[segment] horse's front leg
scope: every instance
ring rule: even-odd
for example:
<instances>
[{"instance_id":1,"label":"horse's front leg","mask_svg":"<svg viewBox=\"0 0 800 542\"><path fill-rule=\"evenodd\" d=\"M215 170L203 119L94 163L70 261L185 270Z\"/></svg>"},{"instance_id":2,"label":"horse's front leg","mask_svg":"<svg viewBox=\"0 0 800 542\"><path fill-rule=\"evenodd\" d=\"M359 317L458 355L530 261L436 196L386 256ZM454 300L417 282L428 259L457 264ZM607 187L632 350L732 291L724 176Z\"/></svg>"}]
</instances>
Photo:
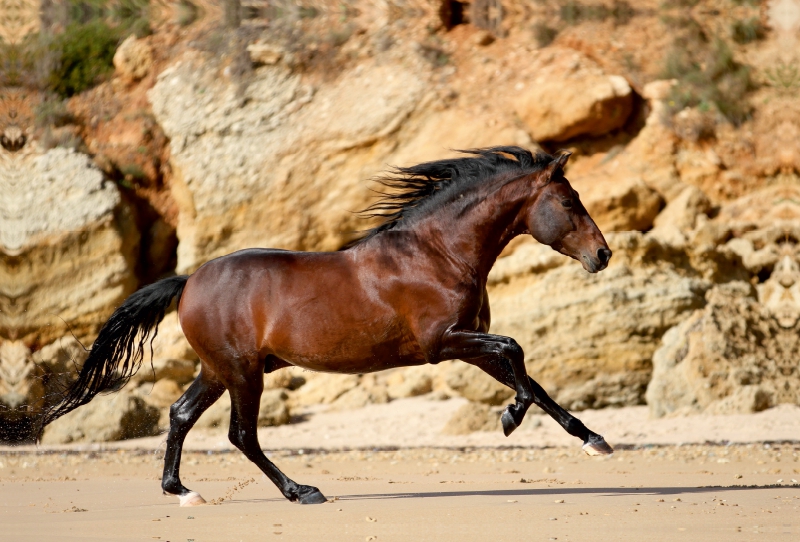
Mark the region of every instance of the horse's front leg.
<instances>
[{"instance_id":1,"label":"horse's front leg","mask_svg":"<svg viewBox=\"0 0 800 542\"><path fill-rule=\"evenodd\" d=\"M570 435L580 438L584 442L583 449L588 455L605 455L612 454L614 450L610 445L608 445L602 436L588 429L581 420L573 416L566 410L554 401L539 384L530 378L535 398L535 403L562 426Z\"/></svg>"},{"instance_id":2,"label":"horse's front leg","mask_svg":"<svg viewBox=\"0 0 800 542\"><path fill-rule=\"evenodd\" d=\"M515 404L508 406L501 417L504 433L507 437L520 425L527 410L534 401L534 391L524 365L524 354L522 349L514 339L504 336L468 331L455 331L446 333L442 340L442 345L439 358L443 360L448 359L460 359L468 362L480 358L496 359L511 369L511 375L516 393Z\"/></svg>"},{"instance_id":3,"label":"horse's front leg","mask_svg":"<svg viewBox=\"0 0 800 542\"><path fill-rule=\"evenodd\" d=\"M590 430L579 420L554 401L540 385L529 376L525 375L530 384L533 395L533 402L560 424L569 434L583 440L583 450L590 455L605 455L613 453L613 449L607 444L602 436ZM517 389L517 379L513 366L508 359L492 354L488 354L483 356L458 358L478 367L501 383L513 389ZM515 427L508 431L507 427L508 417L513 417L508 410L504 414L503 422L504 432L507 436ZM521 416L516 423L517 427L522 420ZM522 369L524 375L524 363Z\"/></svg>"}]
</instances>

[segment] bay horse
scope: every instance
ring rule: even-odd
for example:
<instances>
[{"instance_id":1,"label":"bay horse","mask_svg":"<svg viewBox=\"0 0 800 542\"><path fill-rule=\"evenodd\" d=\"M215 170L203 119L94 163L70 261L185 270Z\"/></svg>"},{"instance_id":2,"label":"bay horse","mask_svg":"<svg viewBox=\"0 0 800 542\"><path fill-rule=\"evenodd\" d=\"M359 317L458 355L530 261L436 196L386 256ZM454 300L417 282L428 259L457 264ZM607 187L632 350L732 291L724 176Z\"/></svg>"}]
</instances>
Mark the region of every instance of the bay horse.
<instances>
[{"instance_id":1,"label":"bay horse","mask_svg":"<svg viewBox=\"0 0 800 542\"><path fill-rule=\"evenodd\" d=\"M570 153L554 156L506 146L462 151L466 156L398 168L380 180L391 190L366 211L384 221L341 251L316 253L269 249L245 249L207 262L190 276L174 276L145 287L128 297L104 325L76 379L58 403L43 412L39 428L92 399L99 392L117 389L139 369L146 345L174 298L178 298L178 312L183 333L200 358L201 372L182 397L171 408L162 484L163 492L180 497L181 506L205 503L199 494L186 488L179 479L180 457L185 436L204 411L228 389L231 398L230 441L264 472L287 499L307 505L327 501L317 487L296 484L264 455L257 437L257 419L264 374L292 365L311 370L338 373L363 373L457 359L475 365L517 393L500 418L506 437L519 426L532 403L546 411L593 456L614 452L604 439L562 408L526 372L523 350L513 338L488 333L490 322L487 275L506 244L523 233L579 262L591 274L606 269L612 252L563 172Z\"/></svg>"}]
</instances>

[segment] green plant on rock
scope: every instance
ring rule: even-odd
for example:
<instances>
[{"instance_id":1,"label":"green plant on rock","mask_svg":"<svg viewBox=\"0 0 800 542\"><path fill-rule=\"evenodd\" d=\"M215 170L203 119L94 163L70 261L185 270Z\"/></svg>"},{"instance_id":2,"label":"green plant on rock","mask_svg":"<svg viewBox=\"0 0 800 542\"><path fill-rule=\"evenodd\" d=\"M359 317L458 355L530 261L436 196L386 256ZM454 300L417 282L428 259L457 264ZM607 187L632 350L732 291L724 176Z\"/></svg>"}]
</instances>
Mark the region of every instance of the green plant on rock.
<instances>
[{"instance_id":1,"label":"green plant on rock","mask_svg":"<svg viewBox=\"0 0 800 542\"><path fill-rule=\"evenodd\" d=\"M183 27L190 25L198 19L199 15L199 9L195 4L188 0L180 0L176 7L176 20L177 24Z\"/></svg>"},{"instance_id":2,"label":"green plant on rock","mask_svg":"<svg viewBox=\"0 0 800 542\"><path fill-rule=\"evenodd\" d=\"M72 23L65 28L64 32L55 36L49 47L56 56L56 65L49 75L48 81L50 88L61 96L69 97L88 89L100 82L113 71L113 57L120 39L120 31L99 20L95 20L84 24Z\"/></svg>"},{"instance_id":3,"label":"green plant on rock","mask_svg":"<svg viewBox=\"0 0 800 542\"><path fill-rule=\"evenodd\" d=\"M558 34L558 30L542 22L537 22L532 27L533 37L540 49L549 45L554 41Z\"/></svg>"},{"instance_id":4,"label":"green plant on rock","mask_svg":"<svg viewBox=\"0 0 800 542\"><path fill-rule=\"evenodd\" d=\"M753 17L748 19L735 21L731 26L731 35L734 41L739 44L747 44L764 38L766 34L766 30L758 17Z\"/></svg>"},{"instance_id":5,"label":"green plant on rock","mask_svg":"<svg viewBox=\"0 0 800 542\"><path fill-rule=\"evenodd\" d=\"M73 119L71 114L68 110L64 100L55 96L49 96L44 99L34 108L35 120L35 125L40 128L49 127L61 127L71 123Z\"/></svg>"},{"instance_id":6,"label":"green plant on rock","mask_svg":"<svg viewBox=\"0 0 800 542\"><path fill-rule=\"evenodd\" d=\"M117 0L109 5L109 14L112 19L120 23L130 22L142 19L149 19L150 4L149 0Z\"/></svg>"},{"instance_id":7,"label":"green plant on rock","mask_svg":"<svg viewBox=\"0 0 800 542\"><path fill-rule=\"evenodd\" d=\"M120 172L126 180L139 180L146 179L147 175L140 165L133 163L129 164L124 164L119 167Z\"/></svg>"},{"instance_id":8,"label":"green plant on rock","mask_svg":"<svg viewBox=\"0 0 800 542\"><path fill-rule=\"evenodd\" d=\"M668 102L671 112L675 113L687 107L696 107L701 111L710 111L714 109L731 122L738 125L749 117L752 110L746 96L755 86L751 76L751 68L736 61L732 51L726 42L718 37L708 40L703 32L693 25L689 25L683 36L676 39L671 50L665 56L662 77L669 79L675 79L679 82L673 89Z\"/></svg>"},{"instance_id":9,"label":"green plant on rock","mask_svg":"<svg viewBox=\"0 0 800 542\"><path fill-rule=\"evenodd\" d=\"M560 5L559 14L561 21L567 25L576 25L586 21L600 21L611 20L617 25L625 25L629 23L635 14L635 9L625 0L613 0L610 6L604 5L584 4L575 0L570 0Z\"/></svg>"}]
</instances>

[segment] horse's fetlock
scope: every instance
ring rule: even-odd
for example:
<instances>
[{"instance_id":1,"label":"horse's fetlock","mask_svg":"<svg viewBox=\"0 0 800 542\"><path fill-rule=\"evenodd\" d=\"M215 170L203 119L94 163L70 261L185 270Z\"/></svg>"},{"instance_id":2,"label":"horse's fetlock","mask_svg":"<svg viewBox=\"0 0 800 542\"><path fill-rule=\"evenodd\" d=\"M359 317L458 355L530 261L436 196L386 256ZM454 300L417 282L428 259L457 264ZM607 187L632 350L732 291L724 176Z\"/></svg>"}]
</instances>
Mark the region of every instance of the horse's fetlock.
<instances>
[{"instance_id":1,"label":"horse's fetlock","mask_svg":"<svg viewBox=\"0 0 800 542\"><path fill-rule=\"evenodd\" d=\"M580 420L576 418L572 418L567 424L566 431L571 435L578 437L583 437L587 430L584 424Z\"/></svg>"}]
</instances>

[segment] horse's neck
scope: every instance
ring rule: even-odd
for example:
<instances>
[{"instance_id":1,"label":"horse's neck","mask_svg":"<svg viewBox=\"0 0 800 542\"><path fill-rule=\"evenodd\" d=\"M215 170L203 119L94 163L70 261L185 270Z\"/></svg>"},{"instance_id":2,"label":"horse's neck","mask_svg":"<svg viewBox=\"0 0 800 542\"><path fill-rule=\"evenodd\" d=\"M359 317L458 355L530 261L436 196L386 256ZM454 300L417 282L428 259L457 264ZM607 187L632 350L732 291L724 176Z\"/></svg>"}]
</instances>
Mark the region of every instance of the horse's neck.
<instances>
[{"instance_id":1,"label":"horse's neck","mask_svg":"<svg viewBox=\"0 0 800 542\"><path fill-rule=\"evenodd\" d=\"M485 282L489 272L505 246L515 237L524 232L526 227L522 218L522 211L528 198L521 195L513 186L505 185L498 189L470 194L461 201L453 201L438 217L433 215L421 223L421 227L428 230L428 234L437 239L437 244L451 256L463 262L479 275L480 281Z\"/></svg>"}]
</instances>

